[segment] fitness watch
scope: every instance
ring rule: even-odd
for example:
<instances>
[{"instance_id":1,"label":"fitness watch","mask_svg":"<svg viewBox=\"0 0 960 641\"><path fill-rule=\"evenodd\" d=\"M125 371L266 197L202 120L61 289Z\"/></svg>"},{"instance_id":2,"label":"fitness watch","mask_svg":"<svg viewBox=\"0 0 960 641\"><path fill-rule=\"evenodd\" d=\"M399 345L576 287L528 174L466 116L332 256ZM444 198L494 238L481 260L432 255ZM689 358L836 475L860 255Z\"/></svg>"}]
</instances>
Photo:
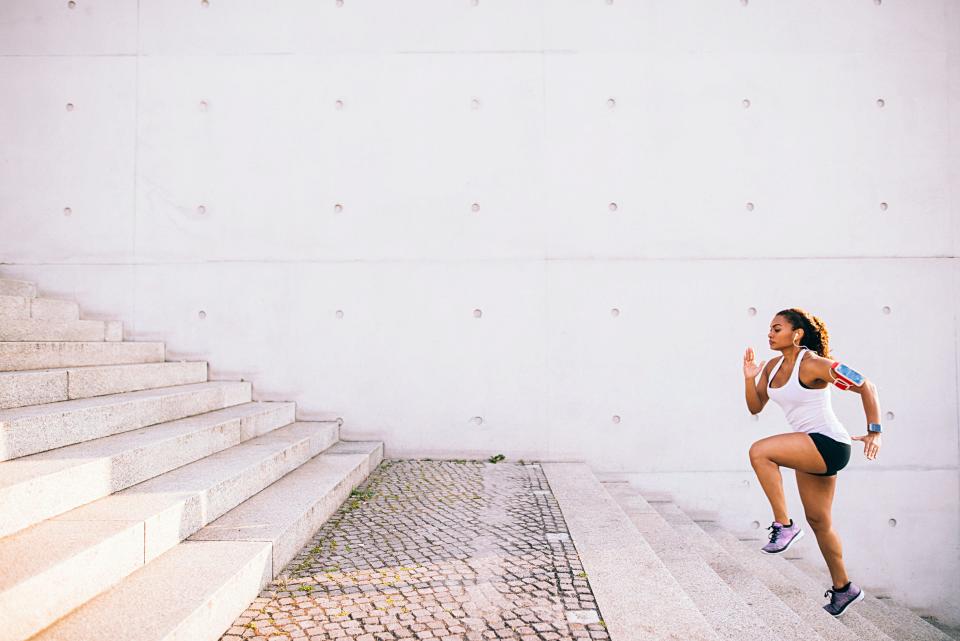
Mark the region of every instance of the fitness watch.
<instances>
[{"instance_id":1,"label":"fitness watch","mask_svg":"<svg viewBox=\"0 0 960 641\"><path fill-rule=\"evenodd\" d=\"M877 423L869 423L867 428L868 432L873 433L882 433L882 429L881 424Z\"/></svg>"}]
</instances>

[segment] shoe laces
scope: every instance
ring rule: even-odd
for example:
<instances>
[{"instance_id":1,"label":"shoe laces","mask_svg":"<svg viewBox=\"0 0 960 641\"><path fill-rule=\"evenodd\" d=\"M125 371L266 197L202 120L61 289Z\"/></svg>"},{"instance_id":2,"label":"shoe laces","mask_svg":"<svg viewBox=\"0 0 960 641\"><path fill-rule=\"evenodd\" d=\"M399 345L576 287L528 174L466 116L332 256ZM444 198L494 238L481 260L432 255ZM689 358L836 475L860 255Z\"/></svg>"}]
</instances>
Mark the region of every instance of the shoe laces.
<instances>
[{"instance_id":1,"label":"shoe laces","mask_svg":"<svg viewBox=\"0 0 960 641\"><path fill-rule=\"evenodd\" d=\"M835 590L831 589L829 589L824 593L824 597L825 597L829 596L831 604L834 603L835 597L836 599L836 594Z\"/></svg>"},{"instance_id":2,"label":"shoe laces","mask_svg":"<svg viewBox=\"0 0 960 641\"><path fill-rule=\"evenodd\" d=\"M772 530L769 535L769 539L771 543L775 543L780 534L782 530L782 526L772 525L766 529Z\"/></svg>"}]
</instances>

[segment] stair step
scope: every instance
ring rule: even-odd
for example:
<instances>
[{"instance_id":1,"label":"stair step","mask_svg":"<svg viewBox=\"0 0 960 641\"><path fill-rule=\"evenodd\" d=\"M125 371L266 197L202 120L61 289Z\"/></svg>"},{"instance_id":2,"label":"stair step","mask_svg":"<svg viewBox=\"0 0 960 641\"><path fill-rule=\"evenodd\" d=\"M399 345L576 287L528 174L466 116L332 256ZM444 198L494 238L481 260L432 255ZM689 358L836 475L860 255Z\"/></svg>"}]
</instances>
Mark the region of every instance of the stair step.
<instances>
[{"instance_id":1,"label":"stair step","mask_svg":"<svg viewBox=\"0 0 960 641\"><path fill-rule=\"evenodd\" d=\"M112 586L137 569L176 547L180 542L335 443L339 432L338 425L297 422L224 450L38 524L0 540L0 620L4 621L0 634L3 641L22 641ZM139 605L145 611L151 611L160 597L159 592ZM46 630L47 638L81 638ZM128 638L103 635L98 627L96 638ZM203 574L194 567L187 569L193 575ZM266 545L267 560L269 564L270 550ZM105 617L104 624L117 617ZM241 609L248 605L252 597L242 604Z\"/></svg>"},{"instance_id":2,"label":"stair step","mask_svg":"<svg viewBox=\"0 0 960 641\"><path fill-rule=\"evenodd\" d=\"M783 638L782 633L767 626L750 608L697 553L694 547L689 546L660 514L633 488L626 483L607 483L606 489L622 508L680 585L690 597L708 622L722 639L737 641L744 639L775 641Z\"/></svg>"},{"instance_id":3,"label":"stair step","mask_svg":"<svg viewBox=\"0 0 960 641\"><path fill-rule=\"evenodd\" d=\"M825 601L814 599L813 595L826 588L811 581L798 581L793 577L785 576L781 571L781 563L789 565L784 559L776 555L764 555L757 549L762 546L762 541L752 541L756 548L748 547L733 535L720 528L715 523L701 522L700 527L721 544L734 558L766 584L768 588L810 624L823 638L850 641L865 639L873 641L892 641L889 637L857 613L854 606L841 617L834 618L822 609Z\"/></svg>"},{"instance_id":4,"label":"stair step","mask_svg":"<svg viewBox=\"0 0 960 641\"><path fill-rule=\"evenodd\" d=\"M867 593L863 601L856 606L862 615L896 641L954 641L954 639L926 621L908 608L901 606L886 599L881 600ZM803 559L792 559L788 557L787 560L814 580L830 582L829 574L825 570L820 570L810 562Z\"/></svg>"},{"instance_id":5,"label":"stair step","mask_svg":"<svg viewBox=\"0 0 960 641\"><path fill-rule=\"evenodd\" d=\"M0 342L0 372L95 365L103 365L160 362L164 362L164 344L152 342Z\"/></svg>"},{"instance_id":6,"label":"stair step","mask_svg":"<svg viewBox=\"0 0 960 641\"><path fill-rule=\"evenodd\" d=\"M37 289L34 283L24 281L5 279L0 279L0 295L15 296L34 298L37 294Z\"/></svg>"},{"instance_id":7,"label":"stair step","mask_svg":"<svg viewBox=\"0 0 960 641\"><path fill-rule=\"evenodd\" d=\"M0 372L0 409L4 409L84 398L203 382L207 381L207 362L163 362L141 364L96 366L15 372Z\"/></svg>"},{"instance_id":8,"label":"stair step","mask_svg":"<svg viewBox=\"0 0 960 641\"><path fill-rule=\"evenodd\" d=\"M710 566L766 623L786 640L795 641L816 641L822 638L758 579L735 560L712 538L708 536L690 517L671 502L661 501L651 505L673 528L678 537L697 552Z\"/></svg>"},{"instance_id":9,"label":"stair step","mask_svg":"<svg viewBox=\"0 0 960 641\"><path fill-rule=\"evenodd\" d=\"M122 334L122 329L118 329L117 322L111 322L91 320L78 320L70 321L30 319L26 320L5 320L0 325L0 341L34 342L41 341L53 341L74 342L119 341L118 335Z\"/></svg>"},{"instance_id":10,"label":"stair step","mask_svg":"<svg viewBox=\"0 0 960 641\"><path fill-rule=\"evenodd\" d=\"M610 635L613 639L657 641L671 639L715 641L719 639L700 612L629 519L588 468L583 463L541 463L542 468L565 519Z\"/></svg>"},{"instance_id":11,"label":"stair step","mask_svg":"<svg viewBox=\"0 0 960 641\"><path fill-rule=\"evenodd\" d=\"M73 400L19 408L0 410L0 461L28 455L207 412L251 401L251 387L249 382L223 381L202 383Z\"/></svg>"},{"instance_id":12,"label":"stair step","mask_svg":"<svg viewBox=\"0 0 960 641\"><path fill-rule=\"evenodd\" d=\"M272 544L272 565L275 576L293 559L313 535L381 461L384 455L381 442L339 442L191 536L190 541L266 541Z\"/></svg>"},{"instance_id":13,"label":"stair step","mask_svg":"<svg viewBox=\"0 0 960 641\"><path fill-rule=\"evenodd\" d=\"M80 319L79 306L76 302L62 300L0 295L0 320L20 320L75 321Z\"/></svg>"},{"instance_id":14,"label":"stair step","mask_svg":"<svg viewBox=\"0 0 960 641\"><path fill-rule=\"evenodd\" d=\"M39 522L95 500L295 421L295 403L247 403L242 405L123 433L17 459L0 465L0 538Z\"/></svg>"}]
</instances>

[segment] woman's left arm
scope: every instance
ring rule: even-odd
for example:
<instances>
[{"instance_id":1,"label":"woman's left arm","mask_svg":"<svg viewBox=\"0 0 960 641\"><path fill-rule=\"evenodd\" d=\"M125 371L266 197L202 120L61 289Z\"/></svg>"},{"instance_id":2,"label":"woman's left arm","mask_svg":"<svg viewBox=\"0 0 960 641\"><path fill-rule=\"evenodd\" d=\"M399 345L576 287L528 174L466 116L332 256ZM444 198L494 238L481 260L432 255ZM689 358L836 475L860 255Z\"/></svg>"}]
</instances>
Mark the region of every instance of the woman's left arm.
<instances>
[{"instance_id":1,"label":"woman's left arm","mask_svg":"<svg viewBox=\"0 0 960 641\"><path fill-rule=\"evenodd\" d=\"M867 424L880 424L881 411L879 401L877 387L865 376L861 384L843 387L843 382L837 386L861 396ZM830 384L836 384L838 378L832 368L833 361L822 357L811 359L814 371L818 378ZM864 453L869 460L875 459L882 444L881 434L877 432L868 432L862 436L852 436L853 440L862 441L864 445Z\"/></svg>"}]
</instances>

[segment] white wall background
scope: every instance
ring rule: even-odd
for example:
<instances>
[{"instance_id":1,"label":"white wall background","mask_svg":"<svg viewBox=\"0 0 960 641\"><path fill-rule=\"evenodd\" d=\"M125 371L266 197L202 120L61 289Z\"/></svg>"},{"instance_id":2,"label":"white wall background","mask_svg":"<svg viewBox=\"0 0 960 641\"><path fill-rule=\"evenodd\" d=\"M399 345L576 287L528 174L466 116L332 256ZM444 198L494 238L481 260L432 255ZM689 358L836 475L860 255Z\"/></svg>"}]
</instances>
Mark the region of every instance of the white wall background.
<instances>
[{"instance_id":1,"label":"white wall background","mask_svg":"<svg viewBox=\"0 0 960 641\"><path fill-rule=\"evenodd\" d=\"M774 403L755 421L743 401L741 359L746 345L762 348L770 318L782 307L803 306L827 321L835 354L863 370L879 387L888 433L880 460L868 464L859 452L842 478L835 512L854 578L960 625L960 487L958 430L960 187L960 0L749 0L378 0L317 1L187 0L2 0L0 9L0 274L38 281L44 296L76 298L88 318L121 318L129 340L165 339L171 358L209 359L213 378L249 378L259 399L297 400L301 418L343 416L345 438L383 438L389 455L585 459L601 472L627 473L640 486L674 491L682 505L719 513L728 526L744 530L771 517L745 455L752 440L787 429ZM841 419L854 434L866 423L858 396L836 392L833 401Z\"/></svg>"}]
</instances>

